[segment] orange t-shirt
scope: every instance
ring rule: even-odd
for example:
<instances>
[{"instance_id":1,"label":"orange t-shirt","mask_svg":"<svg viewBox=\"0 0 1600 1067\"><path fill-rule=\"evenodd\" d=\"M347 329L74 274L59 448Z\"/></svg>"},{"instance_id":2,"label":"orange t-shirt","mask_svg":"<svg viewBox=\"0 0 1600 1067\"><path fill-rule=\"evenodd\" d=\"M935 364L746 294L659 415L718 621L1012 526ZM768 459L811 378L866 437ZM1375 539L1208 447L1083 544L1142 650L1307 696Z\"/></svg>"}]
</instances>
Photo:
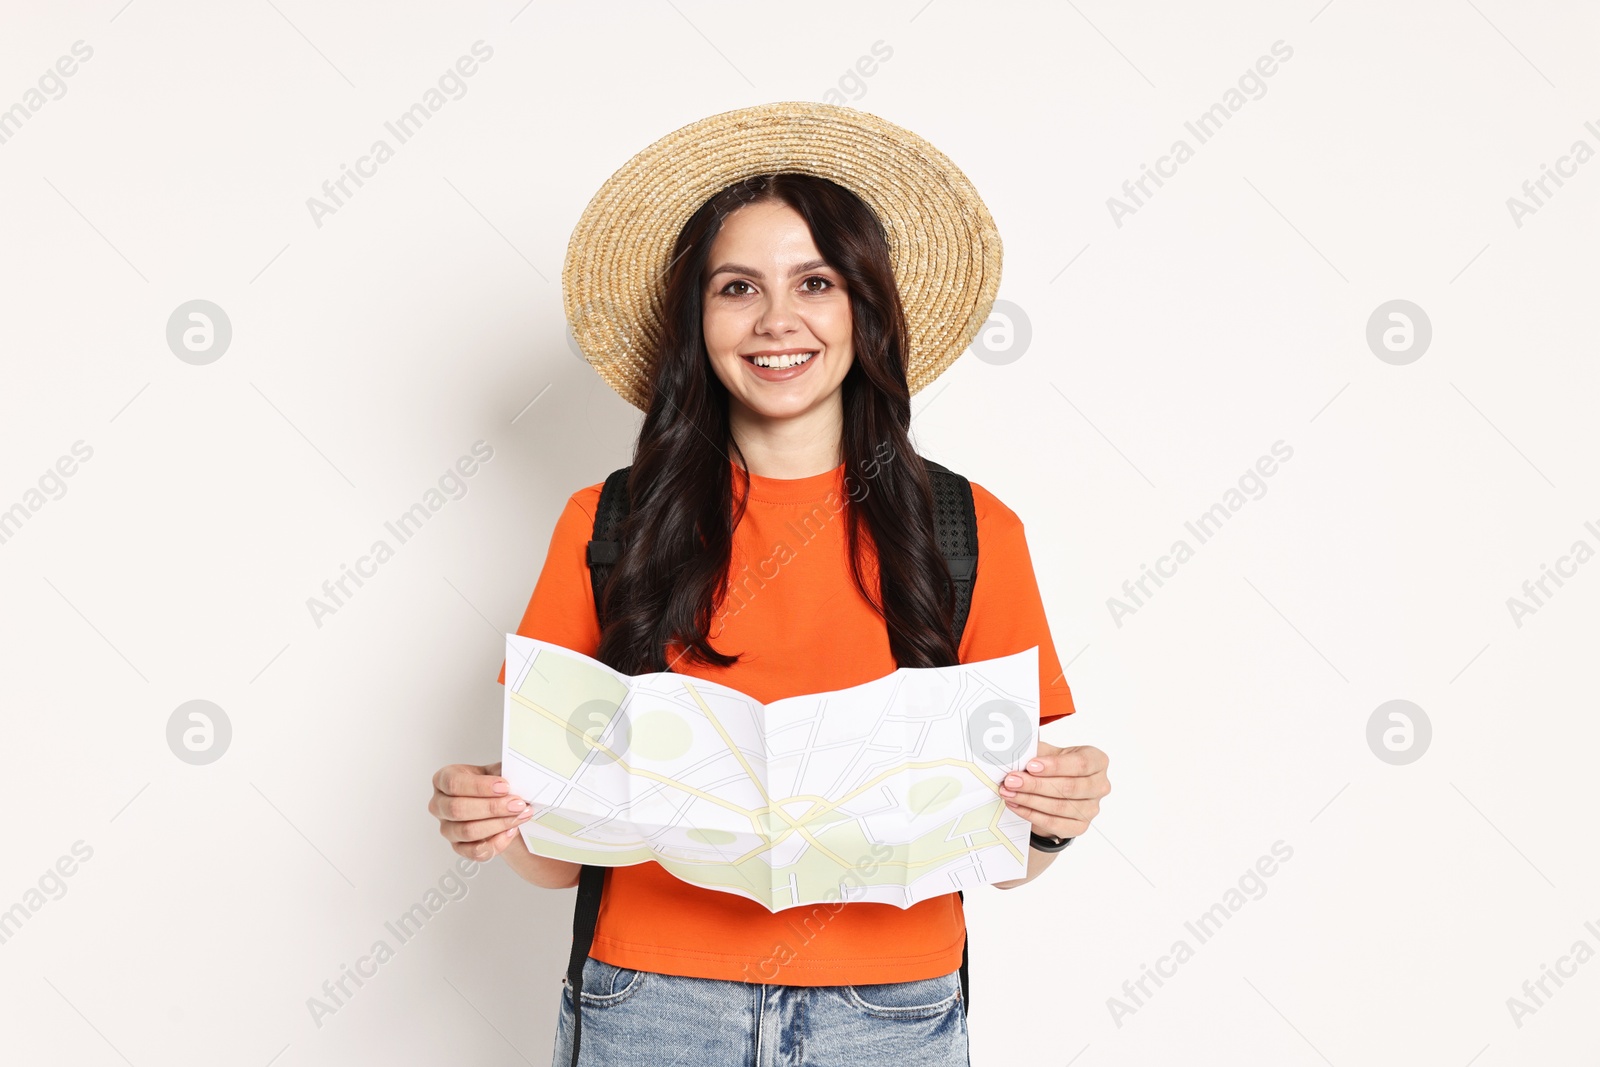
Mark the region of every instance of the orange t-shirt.
<instances>
[{"instance_id":1,"label":"orange t-shirt","mask_svg":"<svg viewBox=\"0 0 1600 1067\"><path fill-rule=\"evenodd\" d=\"M960 966L966 927L960 899L954 891L904 908L879 902L831 902L770 912L752 900L684 882L653 861L609 869L591 955L614 966L694 977L801 985L871 984L910 981L947 974ZM895 671L886 625L856 588L849 572L845 464L832 471L795 480L749 475L750 498L734 536L729 588L712 623L711 644L742 659L724 670L680 658L673 671L736 688L760 702L856 686ZM963 664L1038 648L1041 724L1075 713L1073 700L1053 645L1020 518L975 481L972 485L980 548L978 570L958 658ZM594 656L601 639L585 554L603 482L573 493L556 523L545 562L517 633ZM746 472L732 461L736 496L742 493ZM848 487L858 498L871 482L852 476ZM873 575L877 562L866 537L866 574Z\"/></svg>"}]
</instances>

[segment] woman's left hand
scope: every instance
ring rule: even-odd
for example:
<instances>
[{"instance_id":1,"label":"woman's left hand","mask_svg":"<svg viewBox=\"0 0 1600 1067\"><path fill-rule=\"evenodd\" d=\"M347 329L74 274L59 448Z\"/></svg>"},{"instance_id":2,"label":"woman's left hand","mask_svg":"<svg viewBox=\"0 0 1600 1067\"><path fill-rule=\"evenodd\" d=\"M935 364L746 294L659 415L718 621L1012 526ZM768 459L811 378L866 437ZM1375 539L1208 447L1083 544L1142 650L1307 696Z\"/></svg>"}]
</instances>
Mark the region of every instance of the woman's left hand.
<instances>
[{"instance_id":1,"label":"woman's left hand","mask_svg":"<svg viewBox=\"0 0 1600 1067\"><path fill-rule=\"evenodd\" d=\"M1039 741L1037 757L1029 761L1024 770L1009 772L1001 782L1000 791L1010 809L1028 820L1037 834L1059 838L1077 837L1086 831L1099 810L1099 801L1112 790L1106 772L1109 760L1103 751L1092 746L1058 747Z\"/></svg>"}]
</instances>

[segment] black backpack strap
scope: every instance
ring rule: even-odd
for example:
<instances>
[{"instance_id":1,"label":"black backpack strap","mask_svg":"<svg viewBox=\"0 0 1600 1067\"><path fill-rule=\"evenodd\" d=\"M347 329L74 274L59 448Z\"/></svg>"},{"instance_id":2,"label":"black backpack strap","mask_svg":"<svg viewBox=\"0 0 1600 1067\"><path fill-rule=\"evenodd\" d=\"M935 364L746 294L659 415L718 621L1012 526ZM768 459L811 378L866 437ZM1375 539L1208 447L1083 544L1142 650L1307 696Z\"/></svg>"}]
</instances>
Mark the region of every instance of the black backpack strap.
<instances>
[{"instance_id":1,"label":"black backpack strap","mask_svg":"<svg viewBox=\"0 0 1600 1067\"><path fill-rule=\"evenodd\" d=\"M586 864L581 866L574 917L572 949L567 972L567 982L573 1005L572 1067L577 1067L581 1037L581 1023L583 968L593 942L607 867Z\"/></svg>"},{"instance_id":2,"label":"black backpack strap","mask_svg":"<svg viewBox=\"0 0 1600 1067\"><path fill-rule=\"evenodd\" d=\"M620 557L620 544L617 539L618 530L629 511L630 503L628 487L629 467L624 467L611 473L604 482L596 511L592 538L587 544L586 561L589 566L594 598L600 626L604 629L603 590L612 566Z\"/></svg>"},{"instance_id":3,"label":"black backpack strap","mask_svg":"<svg viewBox=\"0 0 1600 1067\"><path fill-rule=\"evenodd\" d=\"M581 1022L583 967L592 947L608 867L584 864L580 868L573 922L573 938L567 973L567 982L573 1005L572 1067L577 1067L581 1040ZM621 556L616 534L629 508L627 480L629 469L625 467L613 472L604 483L596 513L592 539L588 543L586 553L598 618L603 629L603 590L611 568Z\"/></svg>"},{"instance_id":4,"label":"black backpack strap","mask_svg":"<svg viewBox=\"0 0 1600 1067\"><path fill-rule=\"evenodd\" d=\"M956 597L954 630L958 644L963 633L977 574L978 548L977 525L970 482L966 478L931 460L924 459L932 485L937 539L950 571Z\"/></svg>"},{"instance_id":5,"label":"black backpack strap","mask_svg":"<svg viewBox=\"0 0 1600 1067\"><path fill-rule=\"evenodd\" d=\"M968 1009L969 994L968 990L969 982L969 961L968 950L969 940L964 933L962 956L959 972L960 983L962 998L962 1011L966 1016ZM958 896L964 901L964 893L958 890Z\"/></svg>"},{"instance_id":6,"label":"black backpack strap","mask_svg":"<svg viewBox=\"0 0 1600 1067\"><path fill-rule=\"evenodd\" d=\"M955 592L954 633L959 644L970 608L977 572L978 548L977 525L970 482L942 465L924 457L933 491L936 536L949 569ZM969 1001L969 965L968 940L964 939L959 975L963 1013L967 1012ZM958 897L964 902L964 892L958 891Z\"/></svg>"}]
</instances>

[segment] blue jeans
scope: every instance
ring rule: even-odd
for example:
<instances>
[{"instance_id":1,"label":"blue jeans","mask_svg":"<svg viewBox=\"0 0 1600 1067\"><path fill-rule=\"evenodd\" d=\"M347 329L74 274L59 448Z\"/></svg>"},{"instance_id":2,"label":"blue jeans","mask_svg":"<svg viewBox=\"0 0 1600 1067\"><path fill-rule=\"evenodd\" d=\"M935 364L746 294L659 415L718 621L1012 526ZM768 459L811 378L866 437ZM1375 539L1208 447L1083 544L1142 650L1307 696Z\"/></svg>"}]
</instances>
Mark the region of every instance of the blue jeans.
<instances>
[{"instance_id":1,"label":"blue jeans","mask_svg":"<svg viewBox=\"0 0 1600 1067\"><path fill-rule=\"evenodd\" d=\"M584 965L580 1067L861 1067L862 1063L899 1067L969 1067L967 1025L962 1006L958 971L928 979L873 985L795 986L697 978L620 968L589 956ZM572 1058L573 1013L570 987L564 977L552 1067L568 1067Z\"/></svg>"}]
</instances>

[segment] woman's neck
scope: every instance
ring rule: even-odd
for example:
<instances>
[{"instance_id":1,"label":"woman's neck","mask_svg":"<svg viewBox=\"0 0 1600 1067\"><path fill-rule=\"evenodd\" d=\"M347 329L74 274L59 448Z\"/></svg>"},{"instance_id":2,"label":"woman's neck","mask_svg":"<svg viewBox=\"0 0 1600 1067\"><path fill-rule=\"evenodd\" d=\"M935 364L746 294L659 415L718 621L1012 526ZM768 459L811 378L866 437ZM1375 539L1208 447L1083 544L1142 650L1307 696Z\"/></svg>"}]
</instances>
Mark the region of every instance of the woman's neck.
<instances>
[{"instance_id":1,"label":"woman's neck","mask_svg":"<svg viewBox=\"0 0 1600 1067\"><path fill-rule=\"evenodd\" d=\"M842 439L842 408L836 405L832 411L825 409L783 419L764 418L736 407L730 413L730 432L738 448L729 450L730 460L758 476L782 479L804 478L831 471L844 462Z\"/></svg>"}]
</instances>

